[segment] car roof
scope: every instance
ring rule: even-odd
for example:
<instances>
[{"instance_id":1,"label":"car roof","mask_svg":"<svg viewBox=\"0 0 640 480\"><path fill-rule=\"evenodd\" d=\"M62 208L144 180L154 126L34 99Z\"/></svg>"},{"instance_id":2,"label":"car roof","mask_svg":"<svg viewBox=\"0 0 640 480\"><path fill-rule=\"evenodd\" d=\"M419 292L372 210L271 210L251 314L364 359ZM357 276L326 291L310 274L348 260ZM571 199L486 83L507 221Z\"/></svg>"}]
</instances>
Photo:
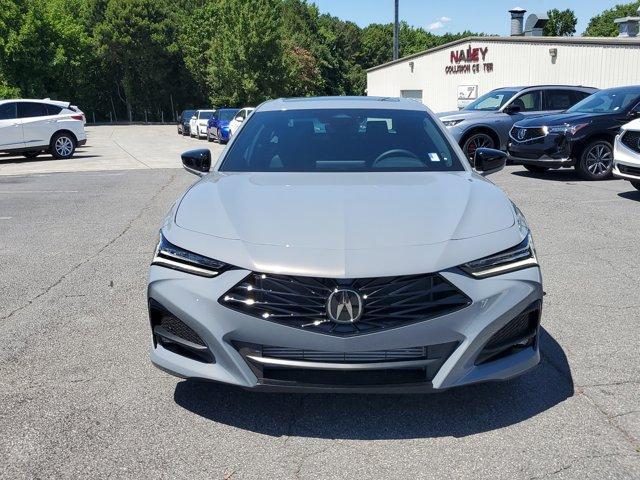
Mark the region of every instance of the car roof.
<instances>
[{"instance_id":1,"label":"car roof","mask_svg":"<svg viewBox=\"0 0 640 480\"><path fill-rule=\"evenodd\" d=\"M543 85L520 86L512 86L500 87L491 91L504 90L510 90L521 91L527 89L535 89L544 88L542 89L551 88L561 88L581 90L591 90L595 92L598 88L586 86L578 85L551 84L550 84L541 84Z\"/></svg>"},{"instance_id":2,"label":"car roof","mask_svg":"<svg viewBox=\"0 0 640 480\"><path fill-rule=\"evenodd\" d=\"M268 101L256 107L256 111L272 111L314 109L379 109L428 111L427 107L415 100L395 97L351 96L329 96L325 97L315 97L281 98Z\"/></svg>"},{"instance_id":3,"label":"car roof","mask_svg":"<svg viewBox=\"0 0 640 480\"><path fill-rule=\"evenodd\" d=\"M70 106L70 102L60 101L48 99L33 99L22 98L18 99L12 99L0 100L0 104L11 102L32 102L43 103L47 104L54 105L64 108L68 108Z\"/></svg>"}]
</instances>

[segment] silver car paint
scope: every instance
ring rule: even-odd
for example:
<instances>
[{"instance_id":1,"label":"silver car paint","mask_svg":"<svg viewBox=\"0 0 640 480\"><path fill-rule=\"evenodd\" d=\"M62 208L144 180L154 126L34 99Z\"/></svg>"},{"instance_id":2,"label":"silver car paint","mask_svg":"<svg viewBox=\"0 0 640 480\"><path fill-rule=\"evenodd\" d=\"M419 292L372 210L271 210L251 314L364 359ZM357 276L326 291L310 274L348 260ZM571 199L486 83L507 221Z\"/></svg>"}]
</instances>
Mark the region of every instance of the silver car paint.
<instances>
[{"instance_id":1,"label":"silver car paint","mask_svg":"<svg viewBox=\"0 0 640 480\"><path fill-rule=\"evenodd\" d=\"M461 343L432 381L433 388L442 389L481 381L502 380L518 375L539 363L538 346L480 366L474 365L474 358L493 334L543 294L539 267L535 267L478 281L460 273L456 266L511 247L523 239L511 202L499 188L472 171L458 147L453 145L466 170L453 173L362 173L230 174L214 171L201 179L176 202L166 218L161 231L169 241L181 247L238 266L243 270L230 270L214 278L203 278L157 266L150 267L148 294L201 335L217 359L215 364L204 364L178 355L159 346L150 348L153 364L178 376L203 378L246 387L257 387L257 378L231 343L232 340L297 348L339 351L379 350L457 341ZM219 304L218 299L251 271L337 278L351 278L439 272L474 301L469 307L434 319L397 328L353 337L336 337L287 327L231 310ZM304 108L401 108L429 110L414 101L347 100L339 101L273 101L257 109ZM376 391L408 391L403 387L376 388ZM346 219L356 217L352 225Z\"/></svg>"}]
</instances>

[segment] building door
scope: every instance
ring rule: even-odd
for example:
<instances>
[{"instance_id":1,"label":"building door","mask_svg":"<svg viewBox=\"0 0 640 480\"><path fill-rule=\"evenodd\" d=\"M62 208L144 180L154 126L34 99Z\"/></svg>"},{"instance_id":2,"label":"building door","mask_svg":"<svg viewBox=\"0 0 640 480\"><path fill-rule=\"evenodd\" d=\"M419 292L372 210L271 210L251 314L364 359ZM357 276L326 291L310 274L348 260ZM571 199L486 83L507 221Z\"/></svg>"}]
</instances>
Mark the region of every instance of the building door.
<instances>
[{"instance_id":1,"label":"building door","mask_svg":"<svg viewBox=\"0 0 640 480\"><path fill-rule=\"evenodd\" d=\"M422 103L422 90L401 90L400 95L403 98L410 98Z\"/></svg>"}]
</instances>

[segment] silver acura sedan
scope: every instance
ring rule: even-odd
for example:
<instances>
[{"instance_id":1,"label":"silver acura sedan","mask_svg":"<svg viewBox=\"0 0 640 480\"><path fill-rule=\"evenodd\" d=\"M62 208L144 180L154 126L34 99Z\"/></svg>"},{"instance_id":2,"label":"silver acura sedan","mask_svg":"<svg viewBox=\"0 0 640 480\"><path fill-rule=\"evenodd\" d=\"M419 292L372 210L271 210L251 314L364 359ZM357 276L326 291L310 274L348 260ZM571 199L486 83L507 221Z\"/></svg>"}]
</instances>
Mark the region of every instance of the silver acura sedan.
<instances>
[{"instance_id":1,"label":"silver acura sedan","mask_svg":"<svg viewBox=\"0 0 640 480\"><path fill-rule=\"evenodd\" d=\"M412 100L366 97L278 99L264 103L245 121L213 166L209 150L187 151L181 158L186 169L202 177L175 203L164 222L149 274L148 305L152 333L151 360L158 367L179 377L205 379L257 390L355 392L424 392L486 381L504 380L521 374L539 363L539 327L543 295L540 272L528 225L518 208L485 175L503 168L506 154L496 150L478 148L473 171L458 145L426 107Z\"/></svg>"}]
</instances>

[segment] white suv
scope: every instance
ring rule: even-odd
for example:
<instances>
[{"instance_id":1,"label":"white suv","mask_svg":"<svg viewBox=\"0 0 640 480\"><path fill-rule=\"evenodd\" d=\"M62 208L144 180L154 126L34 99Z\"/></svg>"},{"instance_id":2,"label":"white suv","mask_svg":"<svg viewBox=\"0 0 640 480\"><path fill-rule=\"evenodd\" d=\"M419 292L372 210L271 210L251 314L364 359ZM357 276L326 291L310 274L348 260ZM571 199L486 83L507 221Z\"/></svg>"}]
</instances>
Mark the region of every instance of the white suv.
<instances>
[{"instance_id":1,"label":"white suv","mask_svg":"<svg viewBox=\"0 0 640 480\"><path fill-rule=\"evenodd\" d=\"M85 116L79 109L68 102L48 100L14 99L10 100L0 100L0 152L23 154L26 158L34 158L43 153L49 153L55 158L62 159L71 157L77 146L86 144L85 123Z\"/></svg>"},{"instance_id":2,"label":"white suv","mask_svg":"<svg viewBox=\"0 0 640 480\"><path fill-rule=\"evenodd\" d=\"M190 136L198 138L206 137L207 131L208 122L215 112L214 108L209 110L197 110L195 114L191 117L190 124Z\"/></svg>"},{"instance_id":3,"label":"white suv","mask_svg":"<svg viewBox=\"0 0 640 480\"><path fill-rule=\"evenodd\" d=\"M613 168L612 172L614 176L627 180L637 189L640 190L640 119L636 119L622 126L619 133L615 139Z\"/></svg>"}]
</instances>

